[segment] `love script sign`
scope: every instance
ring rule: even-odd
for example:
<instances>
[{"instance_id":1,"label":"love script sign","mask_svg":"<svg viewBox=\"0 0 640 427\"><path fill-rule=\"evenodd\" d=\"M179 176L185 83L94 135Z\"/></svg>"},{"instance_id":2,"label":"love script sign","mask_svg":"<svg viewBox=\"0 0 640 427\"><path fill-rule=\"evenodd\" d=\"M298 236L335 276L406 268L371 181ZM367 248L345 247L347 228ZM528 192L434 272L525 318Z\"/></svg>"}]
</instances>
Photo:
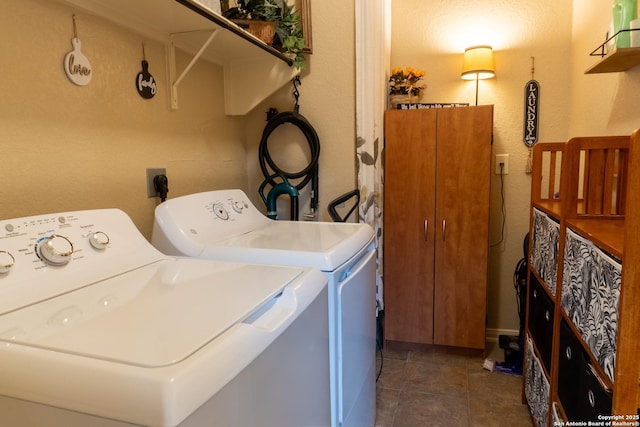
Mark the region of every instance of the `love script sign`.
<instances>
[{"instance_id":1,"label":"love script sign","mask_svg":"<svg viewBox=\"0 0 640 427\"><path fill-rule=\"evenodd\" d=\"M87 85L91 81L92 73L91 64L81 51L81 41L77 38L73 38L72 41L73 50L66 55L64 59L64 69L67 76L74 84L81 86Z\"/></svg>"}]
</instances>

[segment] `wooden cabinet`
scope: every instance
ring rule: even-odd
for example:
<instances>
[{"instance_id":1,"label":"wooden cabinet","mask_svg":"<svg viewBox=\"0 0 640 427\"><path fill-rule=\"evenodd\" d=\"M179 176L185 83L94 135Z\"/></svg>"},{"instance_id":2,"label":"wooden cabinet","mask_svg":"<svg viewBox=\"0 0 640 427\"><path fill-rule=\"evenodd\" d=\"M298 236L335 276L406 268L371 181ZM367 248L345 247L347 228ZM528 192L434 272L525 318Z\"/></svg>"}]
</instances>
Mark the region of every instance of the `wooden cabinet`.
<instances>
[{"instance_id":1,"label":"wooden cabinet","mask_svg":"<svg viewBox=\"0 0 640 427\"><path fill-rule=\"evenodd\" d=\"M493 115L493 106L411 110L390 110L385 113L385 214L384 236L385 338L390 341L484 348L485 336L491 148Z\"/></svg>"}]
</instances>

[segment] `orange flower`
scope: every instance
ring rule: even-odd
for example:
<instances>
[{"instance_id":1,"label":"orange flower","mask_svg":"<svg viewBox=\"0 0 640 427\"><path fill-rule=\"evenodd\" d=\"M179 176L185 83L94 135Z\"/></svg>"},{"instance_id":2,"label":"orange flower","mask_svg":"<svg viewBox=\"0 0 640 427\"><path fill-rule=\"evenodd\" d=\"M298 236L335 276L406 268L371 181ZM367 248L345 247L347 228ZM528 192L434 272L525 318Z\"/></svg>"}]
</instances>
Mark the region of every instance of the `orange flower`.
<instances>
[{"instance_id":1,"label":"orange flower","mask_svg":"<svg viewBox=\"0 0 640 427\"><path fill-rule=\"evenodd\" d=\"M394 67L391 71L391 75L389 79L390 89L390 94L410 94L415 96L420 94L421 90L425 88L425 85L419 86L416 84L426 75L425 71L417 69L411 67L407 67L404 69L400 67Z\"/></svg>"}]
</instances>

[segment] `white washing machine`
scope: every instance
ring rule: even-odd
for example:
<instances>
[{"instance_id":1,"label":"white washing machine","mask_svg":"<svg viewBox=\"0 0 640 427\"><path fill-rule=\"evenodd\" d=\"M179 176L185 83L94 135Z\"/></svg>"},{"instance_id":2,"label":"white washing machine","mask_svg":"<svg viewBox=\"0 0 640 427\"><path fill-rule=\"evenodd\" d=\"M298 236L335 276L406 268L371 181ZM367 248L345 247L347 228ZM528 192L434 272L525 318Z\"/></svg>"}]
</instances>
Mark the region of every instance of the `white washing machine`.
<instances>
[{"instance_id":1,"label":"white washing machine","mask_svg":"<svg viewBox=\"0 0 640 427\"><path fill-rule=\"evenodd\" d=\"M149 244L123 211L112 209L43 215L0 221L0 425L15 426L211 426L318 426L330 423L328 327L321 319L327 319L327 280L319 271L312 269L166 257Z\"/></svg>"},{"instance_id":2,"label":"white washing machine","mask_svg":"<svg viewBox=\"0 0 640 427\"><path fill-rule=\"evenodd\" d=\"M331 391L332 425L353 427L372 426L375 421L375 317L376 301L374 232L368 224L313 222L276 221L266 217L256 209L242 190L220 190L189 195L168 200L156 208L152 239L152 244L165 253L192 257L295 266L311 266L321 270L329 279L329 325L331 360Z\"/></svg>"}]
</instances>

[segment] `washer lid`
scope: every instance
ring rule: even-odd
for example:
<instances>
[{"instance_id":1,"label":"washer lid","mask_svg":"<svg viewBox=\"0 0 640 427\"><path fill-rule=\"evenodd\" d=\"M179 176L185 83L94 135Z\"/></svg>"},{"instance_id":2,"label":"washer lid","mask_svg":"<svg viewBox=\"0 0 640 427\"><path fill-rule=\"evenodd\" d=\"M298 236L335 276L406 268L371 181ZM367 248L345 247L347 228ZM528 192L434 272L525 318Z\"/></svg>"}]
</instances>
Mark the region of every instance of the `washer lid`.
<instances>
[{"instance_id":1,"label":"washer lid","mask_svg":"<svg viewBox=\"0 0 640 427\"><path fill-rule=\"evenodd\" d=\"M368 224L342 223L282 221L271 221L246 233L222 239L206 242L201 256L209 258L257 262L298 266L310 266L326 272L333 272L368 245L373 240L373 230Z\"/></svg>"},{"instance_id":2,"label":"washer lid","mask_svg":"<svg viewBox=\"0 0 640 427\"><path fill-rule=\"evenodd\" d=\"M0 341L144 367L158 367L170 365L185 359L237 323L254 313L267 302L281 293L284 287L302 274L302 269L187 259L167 259L145 266L90 285L64 295L0 316Z\"/></svg>"}]
</instances>

